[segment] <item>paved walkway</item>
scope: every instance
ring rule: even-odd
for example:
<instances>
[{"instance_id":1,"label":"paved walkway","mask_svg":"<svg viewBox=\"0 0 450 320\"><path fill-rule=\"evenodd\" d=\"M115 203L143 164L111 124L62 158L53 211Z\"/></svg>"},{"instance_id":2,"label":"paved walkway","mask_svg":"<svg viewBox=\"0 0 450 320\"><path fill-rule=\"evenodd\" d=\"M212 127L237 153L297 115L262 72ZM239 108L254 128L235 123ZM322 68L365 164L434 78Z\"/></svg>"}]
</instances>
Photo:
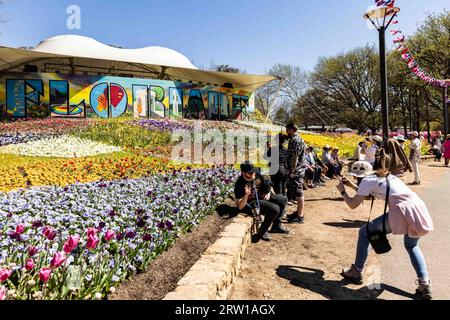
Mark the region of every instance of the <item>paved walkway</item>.
<instances>
[{"instance_id":1,"label":"paved walkway","mask_svg":"<svg viewBox=\"0 0 450 320\"><path fill-rule=\"evenodd\" d=\"M434 222L435 230L421 240L420 245L426 259L433 286L433 295L434 299L450 299L450 184L450 169L443 171L442 176L431 184L427 184L426 188L421 188L416 192L426 203ZM391 238L392 251L385 255L379 255L382 282L386 285L386 289L379 298L386 299L410 299L414 297L410 293L415 291L415 272L410 262L409 257L403 245L403 237L396 236Z\"/></svg>"}]
</instances>

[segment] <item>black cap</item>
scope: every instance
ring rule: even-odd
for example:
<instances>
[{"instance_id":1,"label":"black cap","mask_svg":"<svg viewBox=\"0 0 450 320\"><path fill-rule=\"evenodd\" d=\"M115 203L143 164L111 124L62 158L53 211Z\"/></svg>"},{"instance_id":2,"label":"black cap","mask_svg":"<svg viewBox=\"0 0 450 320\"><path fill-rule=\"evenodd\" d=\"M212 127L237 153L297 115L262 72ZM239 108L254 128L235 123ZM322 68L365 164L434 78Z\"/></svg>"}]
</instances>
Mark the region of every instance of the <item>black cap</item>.
<instances>
[{"instance_id":1,"label":"black cap","mask_svg":"<svg viewBox=\"0 0 450 320\"><path fill-rule=\"evenodd\" d=\"M248 173L254 173L255 171L253 165L249 162L245 162L240 165L241 172Z\"/></svg>"}]
</instances>

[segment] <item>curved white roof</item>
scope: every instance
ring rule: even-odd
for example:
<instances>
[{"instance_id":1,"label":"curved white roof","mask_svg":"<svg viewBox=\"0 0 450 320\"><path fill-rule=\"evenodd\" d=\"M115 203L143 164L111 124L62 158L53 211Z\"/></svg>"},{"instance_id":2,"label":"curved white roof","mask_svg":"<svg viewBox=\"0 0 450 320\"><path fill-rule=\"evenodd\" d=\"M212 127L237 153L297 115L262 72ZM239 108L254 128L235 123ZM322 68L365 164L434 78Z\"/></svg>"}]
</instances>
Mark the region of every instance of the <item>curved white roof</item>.
<instances>
[{"instance_id":1,"label":"curved white roof","mask_svg":"<svg viewBox=\"0 0 450 320\"><path fill-rule=\"evenodd\" d=\"M187 57L176 51L164 47L152 46L136 49L126 49L116 48L99 42L92 38L76 35L62 35L47 39L41 42L33 51L44 53L49 53L63 55L97 59L101 59L128 62L130 62L184 68L193 69L197 69L190 61Z\"/></svg>"}]
</instances>

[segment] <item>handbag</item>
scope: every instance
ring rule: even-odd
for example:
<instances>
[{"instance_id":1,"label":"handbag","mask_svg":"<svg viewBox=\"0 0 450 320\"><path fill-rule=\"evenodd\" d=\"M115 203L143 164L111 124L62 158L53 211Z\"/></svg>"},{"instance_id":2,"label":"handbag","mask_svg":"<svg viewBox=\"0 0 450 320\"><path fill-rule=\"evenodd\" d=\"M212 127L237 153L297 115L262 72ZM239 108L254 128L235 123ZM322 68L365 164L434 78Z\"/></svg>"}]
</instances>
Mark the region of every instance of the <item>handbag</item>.
<instances>
[{"instance_id":1,"label":"handbag","mask_svg":"<svg viewBox=\"0 0 450 320\"><path fill-rule=\"evenodd\" d=\"M370 216L372 212L374 198L372 195L372 202L369 217L368 223L366 224L366 228L368 236L369 241L372 247L377 254L383 254L388 252L392 249L387 238L386 227L387 207L389 198L390 188L390 182L386 176L387 185L386 198L383 217L383 231L374 231L370 232L369 229Z\"/></svg>"}]
</instances>

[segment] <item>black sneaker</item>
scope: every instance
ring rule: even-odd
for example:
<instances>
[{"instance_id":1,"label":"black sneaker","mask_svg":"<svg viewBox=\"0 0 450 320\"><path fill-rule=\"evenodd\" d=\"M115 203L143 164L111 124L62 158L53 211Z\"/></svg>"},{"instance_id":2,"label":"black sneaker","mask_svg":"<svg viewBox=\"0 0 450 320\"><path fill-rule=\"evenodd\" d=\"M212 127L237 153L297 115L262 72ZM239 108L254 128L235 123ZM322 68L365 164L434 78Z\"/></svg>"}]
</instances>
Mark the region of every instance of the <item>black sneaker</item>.
<instances>
[{"instance_id":1,"label":"black sneaker","mask_svg":"<svg viewBox=\"0 0 450 320\"><path fill-rule=\"evenodd\" d=\"M288 223L297 223L304 224L304 217L301 217L297 215L293 216L295 217L289 218L288 219Z\"/></svg>"},{"instance_id":2,"label":"black sneaker","mask_svg":"<svg viewBox=\"0 0 450 320\"><path fill-rule=\"evenodd\" d=\"M289 234L289 230L285 228L281 225L275 225L277 226L273 226L269 232L272 233L278 233L285 234Z\"/></svg>"},{"instance_id":3,"label":"black sneaker","mask_svg":"<svg viewBox=\"0 0 450 320\"><path fill-rule=\"evenodd\" d=\"M269 235L266 231L266 233L261 236L262 235L256 234L252 235L251 240L252 243L258 243L260 240L269 241L271 240Z\"/></svg>"},{"instance_id":4,"label":"black sneaker","mask_svg":"<svg viewBox=\"0 0 450 320\"><path fill-rule=\"evenodd\" d=\"M289 220L297 216L297 213L295 212L287 215L287 220Z\"/></svg>"},{"instance_id":5,"label":"black sneaker","mask_svg":"<svg viewBox=\"0 0 450 320\"><path fill-rule=\"evenodd\" d=\"M254 243L258 243L260 240L261 239L259 235L257 234L253 234L251 237L251 242Z\"/></svg>"}]
</instances>

